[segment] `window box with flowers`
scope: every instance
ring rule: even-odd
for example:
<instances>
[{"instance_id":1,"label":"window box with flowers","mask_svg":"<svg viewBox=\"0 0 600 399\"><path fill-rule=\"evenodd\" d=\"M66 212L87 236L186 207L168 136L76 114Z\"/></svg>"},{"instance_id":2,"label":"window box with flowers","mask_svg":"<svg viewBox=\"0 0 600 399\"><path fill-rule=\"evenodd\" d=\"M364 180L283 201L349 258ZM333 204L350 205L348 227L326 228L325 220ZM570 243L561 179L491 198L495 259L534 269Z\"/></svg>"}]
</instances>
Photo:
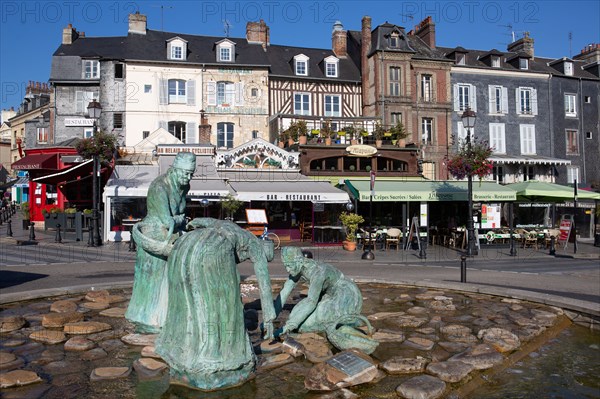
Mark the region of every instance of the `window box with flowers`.
<instances>
[{"instance_id":1,"label":"window box with flowers","mask_svg":"<svg viewBox=\"0 0 600 399\"><path fill-rule=\"evenodd\" d=\"M457 153L449 160L447 165L449 174L458 179L464 179L470 176L477 176L481 180L492 172L493 164L489 159L493 151L488 142L484 140L480 140L474 139L469 149L467 141L461 141Z\"/></svg>"}]
</instances>

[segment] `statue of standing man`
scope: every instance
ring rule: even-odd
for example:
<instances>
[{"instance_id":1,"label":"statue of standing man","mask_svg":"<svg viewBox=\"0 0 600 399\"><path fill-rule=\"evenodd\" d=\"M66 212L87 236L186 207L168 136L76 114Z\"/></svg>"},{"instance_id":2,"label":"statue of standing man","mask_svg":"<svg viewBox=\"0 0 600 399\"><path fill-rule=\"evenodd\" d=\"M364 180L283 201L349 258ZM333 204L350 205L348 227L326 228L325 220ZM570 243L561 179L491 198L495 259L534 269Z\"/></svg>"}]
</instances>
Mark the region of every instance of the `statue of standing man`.
<instances>
[{"instance_id":1,"label":"statue of standing man","mask_svg":"<svg viewBox=\"0 0 600 399\"><path fill-rule=\"evenodd\" d=\"M190 187L189 183L196 168L196 155L188 152L180 152L176 156L172 165L165 174L158 176L150 185L147 198L147 215L143 220L135 225L132 230L132 237L137 245L136 261L132 296L125 316L128 320L136 325L136 331L142 333L158 333L166 317L168 297L167 260L175 242L185 229L186 225L185 213L186 203L186 197Z\"/></svg>"}]
</instances>

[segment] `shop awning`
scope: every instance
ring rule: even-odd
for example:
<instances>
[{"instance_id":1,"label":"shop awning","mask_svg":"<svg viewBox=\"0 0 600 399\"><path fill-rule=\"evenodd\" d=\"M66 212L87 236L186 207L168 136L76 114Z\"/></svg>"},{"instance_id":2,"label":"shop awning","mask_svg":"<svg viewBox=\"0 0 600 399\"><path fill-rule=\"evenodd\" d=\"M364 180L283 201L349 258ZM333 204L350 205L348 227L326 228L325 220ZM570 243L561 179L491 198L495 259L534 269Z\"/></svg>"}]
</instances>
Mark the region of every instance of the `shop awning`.
<instances>
[{"instance_id":1,"label":"shop awning","mask_svg":"<svg viewBox=\"0 0 600 399\"><path fill-rule=\"evenodd\" d=\"M529 181L509 184L506 186L516 191L518 199L524 201L551 202L559 202L573 200L574 196L574 188L553 183L531 180ZM579 200L600 200L600 193L597 193L581 189L578 189L578 194L577 196Z\"/></svg>"},{"instance_id":2,"label":"shop awning","mask_svg":"<svg viewBox=\"0 0 600 399\"><path fill-rule=\"evenodd\" d=\"M570 160L554 158L547 157L535 155L519 156L515 156L501 155L495 154L488 158L493 162L500 164L527 164L550 165L570 165L571 161Z\"/></svg>"},{"instance_id":3,"label":"shop awning","mask_svg":"<svg viewBox=\"0 0 600 399\"><path fill-rule=\"evenodd\" d=\"M58 170L58 154L35 154L33 155L27 155L23 158L13 163L10 167L14 170L32 170L39 169Z\"/></svg>"},{"instance_id":4,"label":"shop awning","mask_svg":"<svg viewBox=\"0 0 600 399\"><path fill-rule=\"evenodd\" d=\"M349 201L349 197L347 193L334 187L328 182L318 182L307 179L306 180L288 181L266 181L230 182L231 187L235 191L235 195L238 200L245 201L308 201L316 203L345 203Z\"/></svg>"},{"instance_id":5,"label":"shop awning","mask_svg":"<svg viewBox=\"0 0 600 399\"><path fill-rule=\"evenodd\" d=\"M187 196L193 199L200 199L204 198L208 199L213 198L218 198L225 197L231 193L226 184L223 180L219 180L213 179L214 180L202 179L192 179L190 182L190 189Z\"/></svg>"},{"instance_id":6,"label":"shop awning","mask_svg":"<svg viewBox=\"0 0 600 399\"><path fill-rule=\"evenodd\" d=\"M66 169L64 169L59 172L50 174L32 179L32 181L45 184L55 184L75 179L83 174L89 175L91 168L92 159L90 159Z\"/></svg>"},{"instance_id":7,"label":"shop awning","mask_svg":"<svg viewBox=\"0 0 600 399\"><path fill-rule=\"evenodd\" d=\"M381 202L428 202L451 201L468 201L468 195L467 182L460 181L398 181L382 180L375 183L375 194L372 201ZM473 183L473 202L493 202L516 201L516 192L512 189L494 182L480 182L476 179ZM355 198L361 201L369 201L371 193L369 180L346 180L346 184Z\"/></svg>"}]
</instances>

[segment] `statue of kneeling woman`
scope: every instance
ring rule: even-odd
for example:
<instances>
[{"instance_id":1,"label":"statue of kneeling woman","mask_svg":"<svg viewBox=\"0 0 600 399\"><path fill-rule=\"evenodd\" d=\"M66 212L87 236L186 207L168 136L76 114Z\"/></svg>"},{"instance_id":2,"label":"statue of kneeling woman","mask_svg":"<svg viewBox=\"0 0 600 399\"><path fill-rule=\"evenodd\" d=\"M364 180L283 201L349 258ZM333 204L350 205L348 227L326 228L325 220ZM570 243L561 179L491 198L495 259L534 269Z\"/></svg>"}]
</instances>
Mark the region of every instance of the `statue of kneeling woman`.
<instances>
[{"instance_id":1,"label":"statue of kneeling woman","mask_svg":"<svg viewBox=\"0 0 600 399\"><path fill-rule=\"evenodd\" d=\"M303 332L325 332L329 341L340 350L355 348L359 349L368 354L372 353L376 349L378 342L368 337L359 327L364 324L367 328L369 336L372 332L372 327L367 319L361 315L362 305L362 295L356 284L351 280L345 277L342 272L331 265L305 257L300 248L294 247L283 247L282 252L282 262L290 275L275 301L275 312L279 314L292 291L298 282L304 282L308 284L308 296L294 306L285 325L276 331L274 335L279 336L296 331Z\"/></svg>"}]
</instances>

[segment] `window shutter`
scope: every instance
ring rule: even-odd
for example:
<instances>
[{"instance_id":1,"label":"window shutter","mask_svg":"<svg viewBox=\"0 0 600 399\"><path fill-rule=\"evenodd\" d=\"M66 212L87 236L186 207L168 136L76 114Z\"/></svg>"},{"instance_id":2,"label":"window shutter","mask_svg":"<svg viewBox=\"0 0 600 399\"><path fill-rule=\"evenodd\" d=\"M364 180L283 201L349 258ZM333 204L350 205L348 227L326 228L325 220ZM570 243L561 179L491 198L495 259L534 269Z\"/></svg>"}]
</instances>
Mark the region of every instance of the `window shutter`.
<instances>
[{"instance_id":1,"label":"window shutter","mask_svg":"<svg viewBox=\"0 0 600 399\"><path fill-rule=\"evenodd\" d=\"M244 105L244 93L243 89L244 89L242 81L237 83L235 83L235 90L234 105L239 106L240 106Z\"/></svg>"},{"instance_id":2,"label":"window shutter","mask_svg":"<svg viewBox=\"0 0 600 399\"><path fill-rule=\"evenodd\" d=\"M454 111L459 111L459 95L458 84L454 84L453 91L454 107Z\"/></svg>"},{"instance_id":3,"label":"window shutter","mask_svg":"<svg viewBox=\"0 0 600 399\"><path fill-rule=\"evenodd\" d=\"M76 91L76 112L79 113L84 112L83 102L85 97L84 94L84 92L78 91Z\"/></svg>"},{"instance_id":4,"label":"window shutter","mask_svg":"<svg viewBox=\"0 0 600 399\"><path fill-rule=\"evenodd\" d=\"M187 105L191 106L195 106L196 104L196 95L195 80L188 80L186 83L187 104Z\"/></svg>"},{"instance_id":5,"label":"window shutter","mask_svg":"<svg viewBox=\"0 0 600 399\"><path fill-rule=\"evenodd\" d=\"M206 83L206 92L207 104L210 106L216 106L217 98L217 89L216 82L212 81L210 81Z\"/></svg>"},{"instance_id":6,"label":"window shutter","mask_svg":"<svg viewBox=\"0 0 600 399\"><path fill-rule=\"evenodd\" d=\"M159 121L159 128L161 128L168 131L168 125L167 121Z\"/></svg>"},{"instance_id":7,"label":"window shutter","mask_svg":"<svg viewBox=\"0 0 600 399\"><path fill-rule=\"evenodd\" d=\"M506 87L502 87L502 104L501 108L503 113L508 114L508 91Z\"/></svg>"},{"instance_id":8,"label":"window shutter","mask_svg":"<svg viewBox=\"0 0 600 399\"><path fill-rule=\"evenodd\" d=\"M531 95L532 111L533 115L537 115L538 113L538 107L537 94L537 90L533 88L531 90Z\"/></svg>"},{"instance_id":9,"label":"window shutter","mask_svg":"<svg viewBox=\"0 0 600 399\"><path fill-rule=\"evenodd\" d=\"M536 154L536 146L535 129L535 125L531 125L529 128L530 142L530 153L532 154Z\"/></svg>"},{"instance_id":10,"label":"window shutter","mask_svg":"<svg viewBox=\"0 0 600 399\"><path fill-rule=\"evenodd\" d=\"M168 80L164 79L160 79L159 82L159 104L162 105L167 105L168 103Z\"/></svg>"},{"instance_id":11,"label":"window shutter","mask_svg":"<svg viewBox=\"0 0 600 399\"><path fill-rule=\"evenodd\" d=\"M476 112L477 110L476 91L476 86L472 85L470 85L470 105L472 110Z\"/></svg>"},{"instance_id":12,"label":"window shutter","mask_svg":"<svg viewBox=\"0 0 600 399\"><path fill-rule=\"evenodd\" d=\"M491 85L489 85L488 88L488 96L489 94L488 102L489 112L490 114L495 113L495 87Z\"/></svg>"},{"instance_id":13,"label":"window shutter","mask_svg":"<svg viewBox=\"0 0 600 399\"><path fill-rule=\"evenodd\" d=\"M522 88L518 87L515 92L516 114L517 113L518 115L522 113L521 111L520 104L520 93L521 89Z\"/></svg>"},{"instance_id":14,"label":"window shutter","mask_svg":"<svg viewBox=\"0 0 600 399\"><path fill-rule=\"evenodd\" d=\"M167 45L167 59L171 59L172 57L172 42L168 42Z\"/></svg>"},{"instance_id":15,"label":"window shutter","mask_svg":"<svg viewBox=\"0 0 600 399\"><path fill-rule=\"evenodd\" d=\"M198 131L196 122L187 122L186 127L186 140L187 144L196 144L198 141L198 137L199 133Z\"/></svg>"}]
</instances>

